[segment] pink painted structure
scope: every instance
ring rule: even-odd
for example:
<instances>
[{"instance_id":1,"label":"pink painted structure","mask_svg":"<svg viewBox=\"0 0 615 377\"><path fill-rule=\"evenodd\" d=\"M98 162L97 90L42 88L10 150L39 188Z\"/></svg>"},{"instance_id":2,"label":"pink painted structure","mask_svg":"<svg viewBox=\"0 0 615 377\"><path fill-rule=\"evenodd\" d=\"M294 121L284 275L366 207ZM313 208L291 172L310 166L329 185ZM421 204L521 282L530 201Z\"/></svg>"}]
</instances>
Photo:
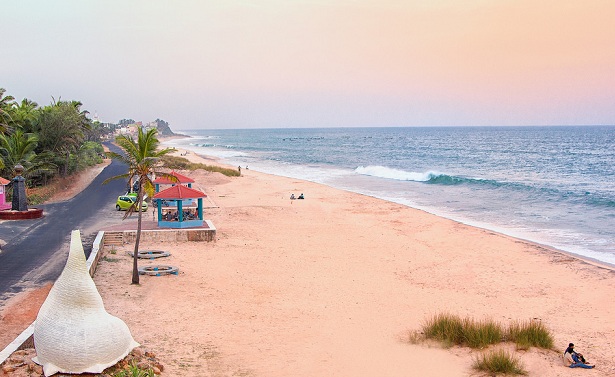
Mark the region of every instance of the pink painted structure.
<instances>
[{"instance_id":1,"label":"pink painted structure","mask_svg":"<svg viewBox=\"0 0 615 377\"><path fill-rule=\"evenodd\" d=\"M0 178L0 210L11 209L12 207L12 203L7 203L6 200L6 187L10 182L10 181L1 177Z\"/></svg>"}]
</instances>

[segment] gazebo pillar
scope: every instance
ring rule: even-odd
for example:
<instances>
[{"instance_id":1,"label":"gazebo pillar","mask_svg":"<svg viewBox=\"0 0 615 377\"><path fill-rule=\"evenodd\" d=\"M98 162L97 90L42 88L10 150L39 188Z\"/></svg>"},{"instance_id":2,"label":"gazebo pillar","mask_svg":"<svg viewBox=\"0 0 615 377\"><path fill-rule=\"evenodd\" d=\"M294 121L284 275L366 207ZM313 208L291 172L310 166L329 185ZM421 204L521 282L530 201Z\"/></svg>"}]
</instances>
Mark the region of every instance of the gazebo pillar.
<instances>
[{"instance_id":1,"label":"gazebo pillar","mask_svg":"<svg viewBox=\"0 0 615 377\"><path fill-rule=\"evenodd\" d=\"M203 200L202 198L198 198L198 217L201 221L202 220L204 219L203 212Z\"/></svg>"},{"instance_id":2,"label":"gazebo pillar","mask_svg":"<svg viewBox=\"0 0 615 377\"><path fill-rule=\"evenodd\" d=\"M178 221L181 222L183 221L183 201L181 200L177 200L178 216Z\"/></svg>"}]
</instances>

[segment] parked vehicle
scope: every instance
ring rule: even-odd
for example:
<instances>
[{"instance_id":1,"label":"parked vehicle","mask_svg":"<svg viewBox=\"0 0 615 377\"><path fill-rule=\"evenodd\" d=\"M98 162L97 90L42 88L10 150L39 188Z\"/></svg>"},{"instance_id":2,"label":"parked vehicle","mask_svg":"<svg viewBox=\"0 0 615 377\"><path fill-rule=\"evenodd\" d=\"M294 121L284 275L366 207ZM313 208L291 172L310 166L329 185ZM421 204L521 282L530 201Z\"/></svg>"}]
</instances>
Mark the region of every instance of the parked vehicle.
<instances>
[{"instance_id":1,"label":"parked vehicle","mask_svg":"<svg viewBox=\"0 0 615 377\"><path fill-rule=\"evenodd\" d=\"M127 195L123 195L118 197L116 204L116 210L120 211L121 210L127 210L135 203L137 198L134 196ZM148 209L148 205L144 200L141 207L141 211L146 211Z\"/></svg>"}]
</instances>

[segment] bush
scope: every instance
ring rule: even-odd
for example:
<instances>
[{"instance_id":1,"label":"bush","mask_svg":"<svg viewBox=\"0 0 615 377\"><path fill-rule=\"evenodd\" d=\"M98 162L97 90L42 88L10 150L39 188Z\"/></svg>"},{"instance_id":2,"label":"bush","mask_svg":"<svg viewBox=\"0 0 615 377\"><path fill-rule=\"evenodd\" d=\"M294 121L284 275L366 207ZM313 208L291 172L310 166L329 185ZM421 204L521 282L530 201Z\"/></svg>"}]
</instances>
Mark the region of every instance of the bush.
<instances>
[{"instance_id":1,"label":"bush","mask_svg":"<svg viewBox=\"0 0 615 377\"><path fill-rule=\"evenodd\" d=\"M519 349L528 349L533 346L552 350L554 342L552 337L549 331L542 322L536 321L517 321L509 325L507 337L509 340L516 343Z\"/></svg>"},{"instance_id":2,"label":"bush","mask_svg":"<svg viewBox=\"0 0 615 377\"><path fill-rule=\"evenodd\" d=\"M528 374L523 368L519 359L518 359L509 353L503 350L495 350L486 354L484 353L475 359L472 367L477 370L494 374L503 374L526 375Z\"/></svg>"}]
</instances>

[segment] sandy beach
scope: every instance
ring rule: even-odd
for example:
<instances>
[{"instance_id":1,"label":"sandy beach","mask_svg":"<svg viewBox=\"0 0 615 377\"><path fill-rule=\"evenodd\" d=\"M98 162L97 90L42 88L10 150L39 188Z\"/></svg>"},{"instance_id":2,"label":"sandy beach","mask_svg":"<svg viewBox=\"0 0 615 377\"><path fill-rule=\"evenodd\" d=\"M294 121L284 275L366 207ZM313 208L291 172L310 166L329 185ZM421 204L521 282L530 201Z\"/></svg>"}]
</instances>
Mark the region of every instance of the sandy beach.
<instances>
[{"instance_id":1,"label":"sandy beach","mask_svg":"<svg viewBox=\"0 0 615 377\"><path fill-rule=\"evenodd\" d=\"M615 361L612 355L615 338L615 307L609 300L615 287L615 271L534 244L468 226L404 206L303 181L242 170L242 178L228 178L215 173L188 173L216 206L205 211L219 231L216 243L142 244L142 249L160 249L173 253L164 263L180 267L179 276L142 277L140 286L130 285L129 244L101 263L95 279L109 312L126 320L138 342L155 351L166 368L164 375L203 376L464 376L477 374L471 370L472 358L481 352L458 347L445 349L435 346L409 344L408 335L434 314L445 312L481 319L490 318L506 323L517 320L541 320L552 332L561 351L571 341L598 366L592 371L569 369L563 365L560 353L534 349L516 352L531 376L615 375ZM306 200L289 200L290 194L305 193ZM190 160L202 161L200 157L189 153Z\"/></svg>"},{"instance_id":2,"label":"sandy beach","mask_svg":"<svg viewBox=\"0 0 615 377\"><path fill-rule=\"evenodd\" d=\"M482 352L461 347L445 349L433 344L410 344L407 336L432 315L445 312L478 319L491 318L506 324L513 320L541 320L552 332L559 350L572 341L597 366L593 371L565 368L559 352L541 350L515 351L531 376L615 376L615 360L612 355L615 339L615 307L610 300L615 287L615 271L538 245L444 219L415 209L305 181L274 176L243 169L241 178L229 178L214 172L182 172L198 181L194 187L207 193L212 207L206 209L206 218L212 220L217 229L217 242L203 243L141 244L141 250L164 250L173 254L162 263L179 267L180 275L142 276L140 286L130 285L132 245L125 245L102 259L94 279L109 312L125 320L137 341L155 353L165 367L165 376L447 376L478 376L471 368L472 360ZM187 158L210 164L214 162L189 152ZM289 200L291 194L305 194L305 200ZM135 227L135 219L123 221L127 228ZM502 344L504 348L514 351L514 345ZM161 263L141 260L141 265Z\"/></svg>"}]
</instances>

